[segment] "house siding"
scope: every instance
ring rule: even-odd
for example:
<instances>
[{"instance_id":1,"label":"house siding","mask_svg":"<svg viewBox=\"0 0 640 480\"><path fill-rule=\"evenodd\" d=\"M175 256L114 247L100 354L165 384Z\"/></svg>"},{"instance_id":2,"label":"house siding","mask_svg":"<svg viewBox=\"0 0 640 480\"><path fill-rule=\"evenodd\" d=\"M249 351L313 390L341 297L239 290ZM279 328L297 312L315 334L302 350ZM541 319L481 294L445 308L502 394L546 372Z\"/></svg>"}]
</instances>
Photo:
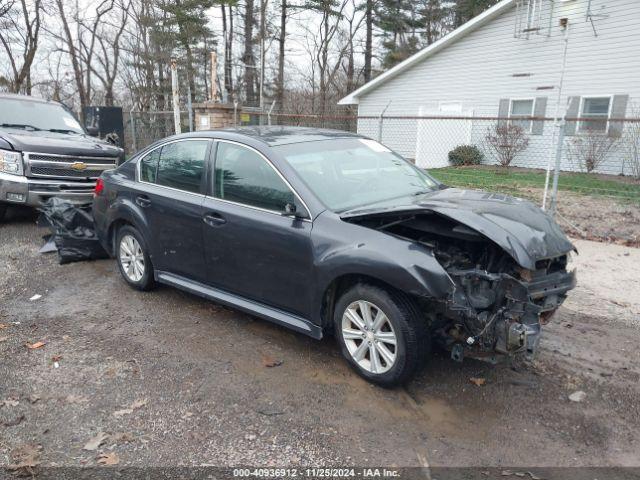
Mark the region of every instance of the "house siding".
<instances>
[{"instance_id":1,"label":"house siding","mask_svg":"<svg viewBox=\"0 0 640 480\"><path fill-rule=\"evenodd\" d=\"M570 27L564 83L560 104L560 116L565 112L569 97L608 95L630 95L625 116L640 116L640 0L591 0L591 12L598 15L593 24L587 20L588 0L574 0L566 2L545 2L542 18L545 29L551 16L549 36L530 34L528 39L515 37L516 9L512 8L443 49L359 97L358 113L362 116L377 115L386 107L388 116L416 115L437 110L440 102L460 102L464 113L472 112L474 116L497 116L500 99L546 97L546 117L555 116L563 50L563 31L559 26L560 18L568 18ZM416 136L421 130L419 121L387 120L384 124L382 141L409 158L416 158ZM531 135L528 148L515 159L514 166L545 167L554 153L553 141L554 127L551 121L545 123L542 135ZM603 173L617 174L623 172L622 156L614 153L597 170ZM488 122L472 122L470 142L482 145ZM357 125L361 133L377 138L377 121L363 120ZM566 154L562 160L562 169L575 171L580 166ZM442 124L436 129L429 129L431 136L438 128L446 136L447 120L432 120ZM487 155L487 162L493 162L491 155ZM439 138L421 139L436 142Z\"/></svg>"}]
</instances>

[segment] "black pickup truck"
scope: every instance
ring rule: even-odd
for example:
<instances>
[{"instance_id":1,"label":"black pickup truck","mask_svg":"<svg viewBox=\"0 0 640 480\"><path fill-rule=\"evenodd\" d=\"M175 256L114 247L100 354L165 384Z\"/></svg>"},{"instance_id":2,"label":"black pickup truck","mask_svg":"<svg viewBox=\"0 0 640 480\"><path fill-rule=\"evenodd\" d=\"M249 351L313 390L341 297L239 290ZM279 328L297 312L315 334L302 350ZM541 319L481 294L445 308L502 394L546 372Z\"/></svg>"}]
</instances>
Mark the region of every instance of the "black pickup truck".
<instances>
[{"instance_id":1,"label":"black pickup truck","mask_svg":"<svg viewBox=\"0 0 640 480\"><path fill-rule=\"evenodd\" d=\"M112 169L124 160L123 149L104 141L91 137L70 111L62 104L28 96L0 93L0 222L3 218L8 205L13 204L32 206L36 207L51 197L62 197L78 203L90 202L97 179L104 170Z\"/></svg>"}]
</instances>

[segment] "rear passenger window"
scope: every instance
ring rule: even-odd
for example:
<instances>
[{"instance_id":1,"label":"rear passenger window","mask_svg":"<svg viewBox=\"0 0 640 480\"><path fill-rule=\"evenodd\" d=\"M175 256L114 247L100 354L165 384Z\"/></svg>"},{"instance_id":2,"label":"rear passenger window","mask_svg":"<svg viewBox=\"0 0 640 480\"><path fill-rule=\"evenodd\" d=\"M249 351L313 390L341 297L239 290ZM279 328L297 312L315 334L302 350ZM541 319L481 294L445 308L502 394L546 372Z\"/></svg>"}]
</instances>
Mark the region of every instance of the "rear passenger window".
<instances>
[{"instance_id":1,"label":"rear passenger window","mask_svg":"<svg viewBox=\"0 0 640 480\"><path fill-rule=\"evenodd\" d=\"M215 182L214 197L246 205L279 212L283 212L287 203L294 204L294 196L291 190L271 166L258 154L252 150L230 143L220 142L217 149L215 167Z\"/></svg>"},{"instance_id":2,"label":"rear passenger window","mask_svg":"<svg viewBox=\"0 0 640 480\"><path fill-rule=\"evenodd\" d=\"M205 140L185 140L168 144L162 147L157 170L156 183L161 185L195 193L200 193L201 180L204 171L205 159L209 141Z\"/></svg>"},{"instance_id":3,"label":"rear passenger window","mask_svg":"<svg viewBox=\"0 0 640 480\"><path fill-rule=\"evenodd\" d=\"M160 147L159 149L154 150L142 158L140 166L140 180L145 182L154 183L156 182L156 175L159 157L160 157Z\"/></svg>"}]
</instances>

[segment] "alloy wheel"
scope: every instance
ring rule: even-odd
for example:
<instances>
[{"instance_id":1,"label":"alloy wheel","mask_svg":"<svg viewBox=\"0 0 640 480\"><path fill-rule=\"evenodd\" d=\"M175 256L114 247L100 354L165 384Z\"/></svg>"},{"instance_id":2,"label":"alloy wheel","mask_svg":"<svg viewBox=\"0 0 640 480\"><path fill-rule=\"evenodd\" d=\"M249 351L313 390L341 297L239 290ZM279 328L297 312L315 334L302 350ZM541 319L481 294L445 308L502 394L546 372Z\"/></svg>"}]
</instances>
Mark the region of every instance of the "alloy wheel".
<instances>
[{"instance_id":1,"label":"alloy wheel","mask_svg":"<svg viewBox=\"0 0 640 480\"><path fill-rule=\"evenodd\" d=\"M145 274L145 265L144 256L141 245L134 236L127 234L122 237L120 242L119 255L120 262L123 270L128 279L133 282L139 282Z\"/></svg>"},{"instance_id":2,"label":"alloy wheel","mask_svg":"<svg viewBox=\"0 0 640 480\"><path fill-rule=\"evenodd\" d=\"M362 369L374 374L383 374L393 367L397 356L397 337L388 317L379 307L369 301L359 300L351 303L345 310L342 319L342 336L345 344L352 358Z\"/></svg>"}]
</instances>

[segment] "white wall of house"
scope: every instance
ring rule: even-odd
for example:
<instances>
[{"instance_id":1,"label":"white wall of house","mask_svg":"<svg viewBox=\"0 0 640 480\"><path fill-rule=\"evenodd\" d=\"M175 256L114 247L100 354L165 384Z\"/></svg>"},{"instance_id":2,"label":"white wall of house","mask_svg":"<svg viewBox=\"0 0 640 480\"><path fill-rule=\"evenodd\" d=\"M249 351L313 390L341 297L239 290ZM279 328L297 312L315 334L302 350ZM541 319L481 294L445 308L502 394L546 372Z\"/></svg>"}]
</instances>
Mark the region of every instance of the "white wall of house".
<instances>
[{"instance_id":1,"label":"white wall of house","mask_svg":"<svg viewBox=\"0 0 640 480\"><path fill-rule=\"evenodd\" d=\"M498 116L501 99L532 99L546 97L545 117L555 117L557 92L563 55L563 29L559 26L560 18L569 18L569 38L564 83L560 105L560 115L564 112L570 97L601 96L629 96L625 113L615 116L640 117L640 0L591 0L592 22L587 19L588 0L545 0L540 34L531 33L528 38L515 38L516 11L514 7L439 51L359 97L358 113L362 116L377 115L387 106L386 114L391 116L431 114L444 108L480 116ZM389 120L384 122L382 141L411 159L425 155L425 142L457 143L451 137L446 121ZM540 135L531 135L528 148L516 158L513 165L544 168L553 149L553 123L547 121ZM623 172L622 153L612 153L598 171L616 174ZM475 122L470 127L471 143L483 144L488 122ZM359 124L359 132L377 138L377 120L362 120ZM574 171L579 168L574 159L564 155L561 168ZM464 132L468 130L458 124L454 129ZM460 143L466 143L469 136L465 134L461 139ZM434 157L431 161L436 165L441 161ZM487 156L487 163L493 163L493 157ZM423 163L431 160L416 158Z\"/></svg>"}]
</instances>

